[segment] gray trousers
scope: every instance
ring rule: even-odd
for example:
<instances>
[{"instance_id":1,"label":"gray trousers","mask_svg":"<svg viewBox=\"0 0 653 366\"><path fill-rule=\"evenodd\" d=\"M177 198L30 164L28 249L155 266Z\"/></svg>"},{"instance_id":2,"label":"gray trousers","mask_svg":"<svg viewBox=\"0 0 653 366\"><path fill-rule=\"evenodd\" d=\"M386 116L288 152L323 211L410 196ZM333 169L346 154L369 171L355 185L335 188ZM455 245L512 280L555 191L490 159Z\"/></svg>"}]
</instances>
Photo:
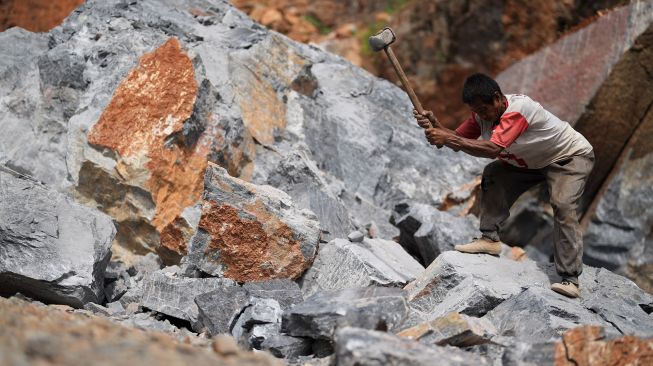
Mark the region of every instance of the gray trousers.
<instances>
[{"instance_id":1,"label":"gray trousers","mask_svg":"<svg viewBox=\"0 0 653 366\"><path fill-rule=\"evenodd\" d=\"M486 166L483 173L481 189L480 226L483 236L498 242L500 229L509 215L509 209L518 198L528 189L541 182L546 182L550 196L550 202L553 208L554 218L553 238L554 242L554 258L557 273L565 280L578 284L578 277L582 271L583 242L577 210L580 198L584 190L587 179L594 165L594 156L592 152L588 155L576 156L552 164L541 169L527 169L516 167L500 161L495 161Z\"/></svg>"}]
</instances>

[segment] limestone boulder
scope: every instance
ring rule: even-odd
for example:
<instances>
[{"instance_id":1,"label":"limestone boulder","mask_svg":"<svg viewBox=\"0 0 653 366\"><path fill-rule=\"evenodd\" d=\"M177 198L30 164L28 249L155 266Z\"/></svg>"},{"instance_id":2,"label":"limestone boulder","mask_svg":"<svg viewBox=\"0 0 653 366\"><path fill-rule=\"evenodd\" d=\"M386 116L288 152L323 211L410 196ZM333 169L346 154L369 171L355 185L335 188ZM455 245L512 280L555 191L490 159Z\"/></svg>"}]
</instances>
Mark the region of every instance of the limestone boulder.
<instances>
[{"instance_id":1,"label":"limestone boulder","mask_svg":"<svg viewBox=\"0 0 653 366\"><path fill-rule=\"evenodd\" d=\"M0 173L0 293L5 296L19 292L43 302L65 304L78 308L89 302L102 303L104 296L104 274L111 255L111 243L117 231L110 217L97 211L80 205L64 195L28 177L9 172L3 169Z\"/></svg>"},{"instance_id":2,"label":"limestone boulder","mask_svg":"<svg viewBox=\"0 0 653 366\"><path fill-rule=\"evenodd\" d=\"M143 307L183 320L189 321L194 328L198 328L198 307L194 301L197 296L211 292L215 290L236 286L232 280L221 278L186 278L179 276L173 271L168 271L164 270L154 272L148 275L143 279L142 290L142 299L140 303Z\"/></svg>"},{"instance_id":3,"label":"limestone boulder","mask_svg":"<svg viewBox=\"0 0 653 366\"><path fill-rule=\"evenodd\" d=\"M451 347L430 347L423 344L387 333L377 331L350 327L339 329L336 334L335 343L336 360L335 364L344 366L363 365L431 365L435 362L440 365L490 365L489 361L483 357Z\"/></svg>"},{"instance_id":4,"label":"limestone boulder","mask_svg":"<svg viewBox=\"0 0 653 366\"><path fill-rule=\"evenodd\" d=\"M319 224L312 212L298 208L287 194L270 186L254 185L230 176L226 170L211 164L206 171L202 210L197 232L193 238L187 263L208 274L228 277L239 282L261 281L278 278L296 279L309 267L315 255L320 234Z\"/></svg>"},{"instance_id":5,"label":"limestone boulder","mask_svg":"<svg viewBox=\"0 0 653 366\"><path fill-rule=\"evenodd\" d=\"M194 301L199 312L197 330L205 328L211 336L215 336L221 334L230 334L236 322L246 306L250 303L249 295L246 290L238 286L230 286L221 288L195 296Z\"/></svg>"},{"instance_id":6,"label":"limestone boulder","mask_svg":"<svg viewBox=\"0 0 653 366\"><path fill-rule=\"evenodd\" d=\"M272 299L280 304L282 311L304 300L301 290L297 283L288 279L272 279L272 280L257 282L247 282L243 284L243 288L249 292L250 296L262 299Z\"/></svg>"},{"instance_id":7,"label":"limestone boulder","mask_svg":"<svg viewBox=\"0 0 653 366\"><path fill-rule=\"evenodd\" d=\"M398 288L367 287L328 292L319 292L284 312L282 320L282 331L288 335L329 341L333 339L335 331L339 328L350 326L368 329L377 329L394 330L399 328L407 315L408 310L404 291Z\"/></svg>"},{"instance_id":8,"label":"limestone boulder","mask_svg":"<svg viewBox=\"0 0 653 366\"><path fill-rule=\"evenodd\" d=\"M386 240L365 238L362 242L353 242L343 239L336 239L326 244L321 245L319 252L313 264L303 277L301 283L302 291L306 297L321 291L331 291L351 288L373 286L389 286L402 287L409 282L415 279L424 269L420 264L404 251L398 243Z\"/></svg>"}]
</instances>

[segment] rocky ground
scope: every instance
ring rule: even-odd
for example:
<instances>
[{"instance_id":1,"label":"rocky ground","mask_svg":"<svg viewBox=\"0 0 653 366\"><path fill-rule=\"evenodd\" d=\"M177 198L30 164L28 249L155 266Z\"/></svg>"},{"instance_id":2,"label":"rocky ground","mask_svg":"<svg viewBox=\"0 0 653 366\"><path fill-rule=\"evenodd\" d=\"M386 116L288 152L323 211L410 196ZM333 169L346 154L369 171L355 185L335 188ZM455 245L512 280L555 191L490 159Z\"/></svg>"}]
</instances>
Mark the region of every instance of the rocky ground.
<instances>
[{"instance_id":1,"label":"rocky ground","mask_svg":"<svg viewBox=\"0 0 653 366\"><path fill-rule=\"evenodd\" d=\"M229 3L218 0L90 0L49 33L33 33L14 27L0 33L0 120L5 132L0 137L0 297L0 358L3 364L75 364L81 359L100 364L171 362L179 363L361 365L431 365L436 358L442 365L649 364L653 358L653 296L650 292L650 208L651 150L646 148L650 131L650 41L653 3L641 0L605 16L515 65L499 77L501 84L537 93L584 130L593 116L613 113L632 134L594 142L598 157L620 156L603 174L585 216L588 264L581 275L581 298L570 300L549 290L549 283L559 280L548 257L551 244L544 231L551 219L534 197L519 203L508 236L522 245L505 248L499 257L452 252L452 246L478 236L475 212L478 178L485 161L428 146L413 119L408 98L399 88L318 47L299 43L260 25ZM564 70L542 66L582 43L603 42L609 36L619 46L576 52L579 59L596 57L595 79L554 77L543 81L527 71L534 68ZM636 113L623 117L608 92L634 83ZM583 105L568 106L553 86L576 82L578 89L562 88Z\"/></svg>"}]
</instances>

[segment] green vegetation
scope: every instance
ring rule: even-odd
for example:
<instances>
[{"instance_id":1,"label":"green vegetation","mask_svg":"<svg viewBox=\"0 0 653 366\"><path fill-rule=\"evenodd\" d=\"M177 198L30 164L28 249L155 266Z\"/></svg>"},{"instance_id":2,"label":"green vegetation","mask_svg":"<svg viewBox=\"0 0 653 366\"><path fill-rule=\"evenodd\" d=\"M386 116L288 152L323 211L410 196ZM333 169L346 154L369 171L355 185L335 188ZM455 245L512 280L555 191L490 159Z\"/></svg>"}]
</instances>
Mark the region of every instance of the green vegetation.
<instances>
[{"instance_id":1,"label":"green vegetation","mask_svg":"<svg viewBox=\"0 0 653 366\"><path fill-rule=\"evenodd\" d=\"M318 18L311 14L307 14L309 15L304 15L303 18L316 27L320 34L325 35L331 33L331 28L330 28L320 21Z\"/></svg>"},{"instance_id":2,"label":"green vegetation","mask_svg":"<svg viewBox=\"0 0 653 366\"><path fill-rule=\"evenodd\" d=\"M411 1L409 0L385 0L386 6L385 8L387 13L392 14L400 10Z\"/></svg>"}]
</instances>

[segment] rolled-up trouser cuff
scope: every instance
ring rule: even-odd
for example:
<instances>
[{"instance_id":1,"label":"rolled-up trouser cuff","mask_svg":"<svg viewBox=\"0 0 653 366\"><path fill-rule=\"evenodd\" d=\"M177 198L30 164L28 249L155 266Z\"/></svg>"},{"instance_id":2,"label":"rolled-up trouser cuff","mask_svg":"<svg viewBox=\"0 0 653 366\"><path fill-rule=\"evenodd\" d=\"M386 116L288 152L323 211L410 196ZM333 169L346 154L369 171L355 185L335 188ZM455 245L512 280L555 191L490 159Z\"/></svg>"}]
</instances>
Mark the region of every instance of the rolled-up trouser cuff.
<instances>
[{"instance_id":1,"label":"rolled-up trouser cuff","mask_svg":"<svg viewBox=\"0 0 653 366\"><path fill-rule=\"evenodd\" d=\"M500 241L500 238L497 232L495 231L482 231L482 237L496 242Z\"/></svg>"}]
</instances>

